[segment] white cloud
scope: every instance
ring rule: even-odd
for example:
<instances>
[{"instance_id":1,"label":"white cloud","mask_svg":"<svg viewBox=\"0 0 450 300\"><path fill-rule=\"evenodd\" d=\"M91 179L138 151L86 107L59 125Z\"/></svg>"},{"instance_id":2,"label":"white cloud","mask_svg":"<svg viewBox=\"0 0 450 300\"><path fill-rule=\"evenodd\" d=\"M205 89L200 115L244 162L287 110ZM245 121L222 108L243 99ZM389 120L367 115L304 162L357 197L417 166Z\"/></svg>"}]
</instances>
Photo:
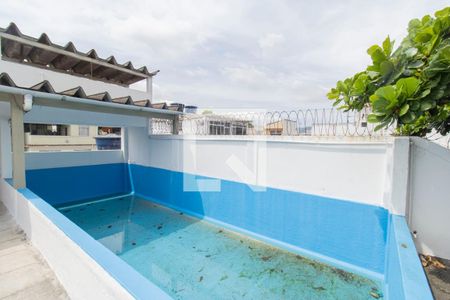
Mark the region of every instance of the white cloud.
<instances>
[{"instance_id":1,"label":"white cloud","mask_svg":"<svg viewBox=\"0 0 450 300\"><path fill-rule=\"evenodd\" d=\"M269 33L259 39L258 43L261 49L263 50L273 48L278 45L282 43L284 40L284 36L281 34L271 33Z\"/></svg>"},{"instance_id":2,"label":"white cloud","mask_svg":"<svg viewBox=\"0 0 450 300\"><path fill-rule=\"evenodd\" d=\"M191 69L187 69L185 72L186 75L190 77L196 77L196 78L208 76L209 75L209 71L207 69L200 67L195 67Z\"/></svg>"},{"instance_id":3,"label":"white cloud","mask_svg":"<svg viewBox=\"0 0 450 300\"><path fill-rule=\"evenodd\" d=\"M234 83L245 85L251 87L259 86L263 85L267 85L271 83L270 75L254 66L249 66L243 65L245 66L231 67L225 67L222 71L223 75Z\"/></svg>"},{"instance_id":4,"label":"white cloud","mask_svg":"<svg viewBox=\"0 0 450 300\"><path fill-rule=\"evenodd\" d=\"M5 27L13 20L26 35L38 36L42 32L47 32L52 41L63 45L71 39L79 50L87 51L94 47L103 58L114 54L120 63L131 59L135 66L147 65L151 69L161 69L155 80L155 98L211 107L249 107L294 108L299 106L328 103L325 98L327 88L332 87L336 81L366 67L369 59L365 51L370 45L381 42L388 34L399 42L406 31L407 23L411 18L423 16L448 5L448 1L440 0L431 1L423 0L371 1L346 0L332 2L325 0L308 1L304 0L256 0L240 1L190 0L108 1L92 0L66 1L55 0L45 1L32 0L28 1L5 1L0 12L1 27Z\"/></svg>"}]
</instances>

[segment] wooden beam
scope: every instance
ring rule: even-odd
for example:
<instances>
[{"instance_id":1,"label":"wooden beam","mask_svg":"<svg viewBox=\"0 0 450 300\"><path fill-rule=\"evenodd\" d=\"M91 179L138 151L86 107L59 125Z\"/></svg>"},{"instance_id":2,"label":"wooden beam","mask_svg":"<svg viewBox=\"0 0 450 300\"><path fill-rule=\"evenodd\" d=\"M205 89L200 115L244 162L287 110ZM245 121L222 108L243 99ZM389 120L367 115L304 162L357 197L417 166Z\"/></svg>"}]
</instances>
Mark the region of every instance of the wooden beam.
<instances>
[{"instance_id":1,"label":"wooden beam","mask_svg":"<svg viewBox=\"0 0 450 300\"><path fill-rule=\"evenodd\" d=\"M25 166L24 141L24 117L23 106L24 96L14 95L10 105L11 109L11 134L12 132L11 140L12 148L13 178L13 184L14 188L19 189L26 187Z\"/></svg>"}]
</instances>

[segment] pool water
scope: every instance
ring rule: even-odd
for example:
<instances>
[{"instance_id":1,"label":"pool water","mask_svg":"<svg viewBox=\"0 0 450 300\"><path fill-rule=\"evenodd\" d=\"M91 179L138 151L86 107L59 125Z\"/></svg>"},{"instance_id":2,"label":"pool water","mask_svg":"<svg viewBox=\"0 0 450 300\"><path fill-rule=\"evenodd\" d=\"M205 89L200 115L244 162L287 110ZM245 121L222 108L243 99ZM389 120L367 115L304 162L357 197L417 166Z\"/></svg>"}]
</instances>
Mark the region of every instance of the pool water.
<instances>
[{"instance_id":1,"label":"pool water","mask_svg":"<svg viewBox=\"0 0 450 300\"><path fill-rule=\"evenodd\" d=\"M107 200L102 200L58 209L67 217L143 275L176 299L369 299L382 298L380 283L300 256L217 226L135 196L128 196Z\"/></svg>"}]
</instances>

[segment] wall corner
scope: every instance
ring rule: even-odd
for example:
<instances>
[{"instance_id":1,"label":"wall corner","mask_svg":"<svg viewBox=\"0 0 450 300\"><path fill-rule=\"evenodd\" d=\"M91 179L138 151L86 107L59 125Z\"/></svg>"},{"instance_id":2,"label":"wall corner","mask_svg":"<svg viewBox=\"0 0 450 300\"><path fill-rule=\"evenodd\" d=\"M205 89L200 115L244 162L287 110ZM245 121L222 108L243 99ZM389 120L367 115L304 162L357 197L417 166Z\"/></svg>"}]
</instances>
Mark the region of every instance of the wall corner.
<instances>
[{"instance_id":1,"label":"wall corner","mask_svg":"<svg viewBox=\"0 0 450 300\"><path fill-rule=\"evenodd\" d=\"M390 159L391 159L391 165L390 170L388 170L389 175L387 179L388 180L387 187L390 188L390 194L388 191L386 198L384 199L386 208L388 208L391 213L397 215L406 216L409 193L409 179L410 157L410 144L411 142L410 137L396 137L394 140L392 152Z\"/></svg>"}]
</instances>

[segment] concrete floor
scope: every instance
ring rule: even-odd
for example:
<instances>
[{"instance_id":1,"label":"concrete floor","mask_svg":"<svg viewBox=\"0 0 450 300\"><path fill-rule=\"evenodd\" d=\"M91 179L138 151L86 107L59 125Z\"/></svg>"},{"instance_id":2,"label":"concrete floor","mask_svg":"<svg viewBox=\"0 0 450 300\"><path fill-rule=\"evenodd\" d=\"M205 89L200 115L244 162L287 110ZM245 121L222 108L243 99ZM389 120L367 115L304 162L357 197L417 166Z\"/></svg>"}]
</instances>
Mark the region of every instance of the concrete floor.
<instances>
[{"instance_id":1,"label":"concrete floor","mask_svg":"<svg viewBox=\"0 0 450 300\"><path fill-rule=\"evenodd\" d=\"M38 251L31 246L27 241L24 233L17 226L13 219L8 213L4 206L0 201L0 299L64 299L69 299L65 291L57 279L55 275L40 255Z\"/></svg>"},{"instance_id":2,"label":"concrete floor","mask_svg":"<svg viewBox=\"0 0 450 300\"><path fill-rule=\"evenodd\" d=\"M441 258L436 258L440 262L447 268L438 268L431 264L430 264L424 268L434 296L436 300L450 300L450 260L446 260Z\"/></svg>"}]
</instances>

